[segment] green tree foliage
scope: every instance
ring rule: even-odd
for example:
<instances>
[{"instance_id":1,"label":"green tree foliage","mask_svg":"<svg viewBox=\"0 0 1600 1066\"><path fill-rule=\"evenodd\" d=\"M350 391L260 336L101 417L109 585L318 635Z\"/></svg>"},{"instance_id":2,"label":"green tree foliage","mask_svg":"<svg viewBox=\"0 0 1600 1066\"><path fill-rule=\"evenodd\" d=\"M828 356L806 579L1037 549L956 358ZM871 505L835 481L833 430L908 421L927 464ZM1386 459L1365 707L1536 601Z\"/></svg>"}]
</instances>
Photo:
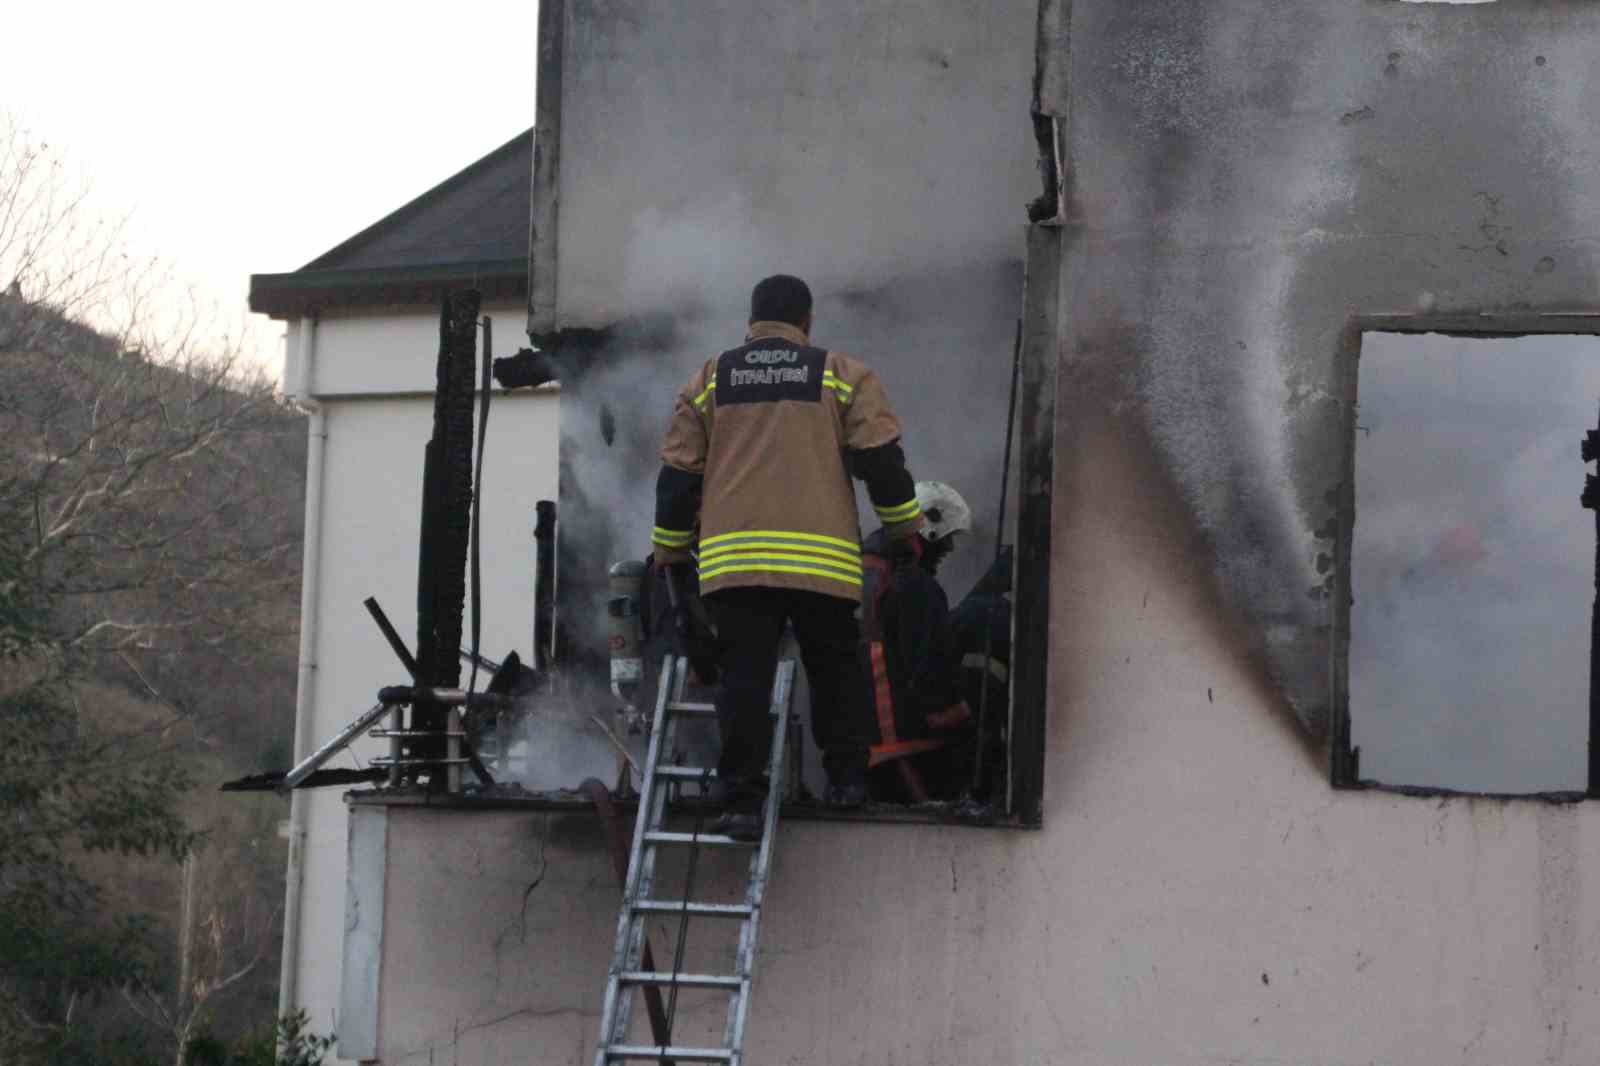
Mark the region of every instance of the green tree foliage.
<instances>
[{"instance_id":1,"label":"green tree foliage","mask_svg":"<svg viewBox=\"0 0 1600 1066\"><path fill-rule=\"evenodd\" d=\"M336 1041L332 1036L320 1036L309 1032L309 1016L303 1009L281 1016L275 1026L252 1034L239 1041L230 1052L222 1042L208 1036L200 1037L191 1043L186 1066L320 1066Z\"/></svg>"},{"instance_id":2,"label":"green tree foliage","mask_svg":"<svg viewBox=\"0 0 1600 1066\"><path fill-rule=\"evenodd\" d=\"M182 855L194 839L173 802L189 780L172 759L126 760L118 749L126 738L86 732L49 627L48 599L18 559L18 540L8 535L0 545L0 672L11 680L0 689L0 719L7 724L7 742L0 746L0 1049L10 1050L12 1061L81 1061L73 1024L82 1007L148 972L153 954L149 919L136 913L107 914L101 905L102 890L80 869L84 856Z\"/></svg>"}]
</instances>

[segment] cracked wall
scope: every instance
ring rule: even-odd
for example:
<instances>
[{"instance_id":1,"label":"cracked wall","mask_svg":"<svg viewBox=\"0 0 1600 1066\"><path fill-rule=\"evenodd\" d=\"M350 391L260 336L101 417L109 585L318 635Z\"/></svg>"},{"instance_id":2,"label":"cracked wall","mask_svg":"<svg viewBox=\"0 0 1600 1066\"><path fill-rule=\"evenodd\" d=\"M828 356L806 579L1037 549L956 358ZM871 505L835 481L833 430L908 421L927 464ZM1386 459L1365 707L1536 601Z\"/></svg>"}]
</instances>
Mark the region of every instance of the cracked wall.
<instances>
[{"instance_id":1,"label":"cracked wall","mask_svg":"<svg viewBox=\"0 0 1600 1066\"><path fill-rule=\"evenodd\" d=\"M610 944L619 894L598 820L588 816L486 813L472 815L384 808L391 823L386 881L390 921L385 928L378 1059L386 1065L525 1062L543 1055L546 1061L577 1061L577 1051L593 1038L595 998L590 960L572 944Z\"/></svg>"},{"instance_id":2,"label":"cracked wall","mask_svg":"<svg viewBox=\"0 0 1600 1066\"><path fill-rule=\"evenodd\" d=\"M1128 607L1107 611L1077 667L1096 660L1101 672L1067 708L1051 754L1053 808L1039 833L989 832L950 827L784 822L766 905L749 1026L750 1061L865 1066L1070 1063L1085 1066L1420 1062L1489 1066L1521 1061L1588 1066L1600 1045L1600 910L1588 886L1600 878L1596 826L1579 808L1328 791L1317 770L1285 757L1286 737L1262 729L1248 669L1205 633L1200 589L1174 590L1170 569L1130 533L1159 514L1119 501L1106 517L1123 536L1075 522L1073 561L1097 567L1092 590ZM591 1059L619 895L602 834L593 816L509 811L436 811L391 806L379 1056L382 1066L587 1066ZM1194 755L1216 739L1260 768L1246 791ZM682 1034L699 1038L721 1026L718 1005L703 997L682 1002ZM712 856L696 877L706 899L738 891L738 870ZM657 958L671 958L675 922L651 924ZM713 968L695 933L687 968ZM682 866L664 864L658 885L681 886ZM1155 625L1184 646L1150 644Z\"/></svg>"}]
</instances>

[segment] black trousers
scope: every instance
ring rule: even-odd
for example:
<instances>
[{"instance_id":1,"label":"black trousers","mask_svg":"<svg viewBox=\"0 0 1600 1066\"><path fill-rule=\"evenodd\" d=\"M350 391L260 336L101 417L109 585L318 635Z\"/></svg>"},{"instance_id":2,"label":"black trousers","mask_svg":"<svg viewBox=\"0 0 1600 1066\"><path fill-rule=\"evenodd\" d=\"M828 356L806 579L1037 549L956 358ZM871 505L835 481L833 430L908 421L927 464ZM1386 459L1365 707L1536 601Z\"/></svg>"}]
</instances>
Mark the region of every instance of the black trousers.
<instances>
[{"instance_id":1,"label":"black trousers","mask_svg":"<svg viewBox=\"0 0 1600 1066\"><path fill-rule=\"evenodd\" d=\"M709 594L705 600L719 632L721 686L715 698L722 738L718 776L730 785L735 801L765 795L764 775L772 739L772 721L769 712L779 644L787 621L794 625L810 689L812 734L824 757L824 766L832 782L865 781L869 746L873 741L868 689L859 658L860 635L855 602L815 592L742 586Z\"/></svg>"}]
</instances>

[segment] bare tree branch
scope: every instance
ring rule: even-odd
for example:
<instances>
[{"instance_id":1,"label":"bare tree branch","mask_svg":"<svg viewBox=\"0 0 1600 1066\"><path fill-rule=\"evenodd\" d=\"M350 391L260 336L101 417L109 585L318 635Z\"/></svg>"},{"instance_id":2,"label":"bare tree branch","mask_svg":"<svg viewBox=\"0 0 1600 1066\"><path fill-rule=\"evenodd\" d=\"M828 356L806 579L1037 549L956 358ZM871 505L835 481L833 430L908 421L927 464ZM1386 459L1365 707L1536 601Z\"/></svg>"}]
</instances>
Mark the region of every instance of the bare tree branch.
<instances>
[{"instance_id":1,"label":"bare tree branch","mask_svg":"<svg viewBox=\"0 0 1600 1066\"><path fill-rule=\"evenodd\" d=\"M0 909L22 900L32 911L5 911L41 931L27 946L41 965L25 973L0 959L0 1060L12 1061L13 1046L80 1039L113 1012L155 1027L171 1042L174 1062L217 1004L261 1000L259 980L278 942L272 811L241 831L237 805L191 826L176 803L193 785L192 766L215 779L224 740L255 756L282 747L293 686L305 424L260 373L246 368L240 343L218 338L214 317L192 291L177 290L169 263L128 250L128 218L96 214L90 188L50 146L0 112L0 658L8 743L0 747ZM114 885L82 864L145 855L153 865L192 852L200 833L207 834L205 875L195 891L207 934L181 991L165 980L173 950L152 928L99 908ZM69 939L92 978L62 977L62 944Z\"/></svg>"}]
</instances>

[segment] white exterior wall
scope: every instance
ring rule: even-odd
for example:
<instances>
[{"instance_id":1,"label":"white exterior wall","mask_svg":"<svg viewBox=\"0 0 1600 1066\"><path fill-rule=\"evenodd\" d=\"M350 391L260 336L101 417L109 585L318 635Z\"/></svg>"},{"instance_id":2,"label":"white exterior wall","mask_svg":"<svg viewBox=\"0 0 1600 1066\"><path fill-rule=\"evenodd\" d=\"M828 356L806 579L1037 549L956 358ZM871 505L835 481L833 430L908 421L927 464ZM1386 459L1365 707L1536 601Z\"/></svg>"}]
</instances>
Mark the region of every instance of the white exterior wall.
<instances>
[{"instance_id":1,"label":"white exterior wall","mask_svg":"<svg viewBox=\"0 0 1600 1066\"><path fill-rule=\"evenodd\" d=\"M310 730L296 739L296 752L307 754L372 704L379 686L404 683L407 676L363 607L364 598L375 595L407 642L415 639L416 582L423 450L431 433L433 376L438 347L438 315L394 313L326 316L314 326L310 395L296 398L319 403L326 419L321 529L305 531L320 542L320 581L314 596L315 645ZM483 654L497 660L512 649L531 661L534 561L532 533L537 499L556 499L559 393L550 390L494 394L491 407L482 502ZM309 1009L317 1032L332 1030L340 990L340 947L343 933L347 814L340 789L317 789L299 794L306 807L301 886L294 1004ZM497 350L507 355L519 345L525 309L519 306L485 308L498 327ZM356 766L387 750L383 741L363 737L330 766ZM299 383L300 330L299 323L290 325L285 381Z\"/></svg>"},{"instance_id":2,"label":"white exterior wall","mask_svg":"<svg viewBox=\"0 0 1600 1066\"><path fill-rule=\"evenodd\" d=\"M826 321L828 294L873 288L915 271L1020 259L1024 205L1040 191L1028 113L1036 2L897 5L846 0L831 6L732 0L617 0L608 4L567 0L560 113L557 240L535 239L534 328L604 327L641 312L730 307L735 329L754 281L781 268L806 278L818 296L819 325ZM540 305L540 256L554 253L555 301Z\"/></svg>"},{"instance_id":3,"label":"white exterior wall","mask_svg":"<svg viewBox=\"0 0 1600 1066\"><path fill-rule=\"evenodd\" d=\"M763 927L747 1051L750 1063L964 1066L974 1063L1146 1066L1554 1063L1587 1066L1600 1056L1600 827L1594 807L1332 791L1322 757L1309 750L1225 630L1183 533L1108 425L1088 425L1060 457L1060 482L1075 489L1057 517L1053 677L1044 830L1033 832L925 826L784 822ZM379 1052L384 1066L589 1064L619 894L593 818L522 813L471 814L391 808ZM653 930L657 959L671 959L673 922ZM681 1024L698 1027L713 1015L693 1005Z\"/></svg>"},{"instance_id":4,"label":"white exterior wall","mask_svg":"<svg viewBox=\"0 0 1600 1066\"><path fill-rule=\"evenodd\" d=\"M1371 87L1334 98L1257 86L1195 86L1187 41L1212 44L1218 77L1303 78L1320 87L1330 66L1304 63L1291 32L1393 15L1385 5L1265 8L1236 2L1186 6L1149 2L1076 6L1073 40L1084 62L1079 127L1149 137L1148 156L1109 140L1079 154L1094 230L1069 241L1057 441L1047 775L1042 831L784 822L763 930L748 1048L751 1063L1139 1066L1589 1063L1600 1061L1600 807L1333 791L1325 753L1308 745L1250 649L1261 637L1219 600L1191 508L1177 505L1122 385L1157 382L1154 407L1229 444L1254 440L1226 405L1192 406L1207 380L1186 357L1214 284L1253 315L1283 299L1281 285L1246 285L1215 256L1179 257L1166 222L1205 235L1216 190L1238 190L1246 219L1272 221L1256 194L1290 184L1226 167L1197 171L1181 214L1160 178L1215 144L1273 163L1247 136L1273 128L1269 116L1318 124L1306 143L1334 143L1328 130L1391 129L1354 109ZM1025 123L1034 3L899 11L883 5L706 4L689 18L684 3L573 3L560 190L559 298L544 326L605 326L619 316L746 286L774 246L824 294L878 281L886 262L914 269L974 240L974 259L1005 256L1033 162ZM429 811L388 808L377 1037L383 1064L589 1063L618 894L598 827L590 816ZM1372 37L1334 33L1318 54L1374 83L1406 85L1399 66L1431 42L1403 23ZM1204 305L1194 318L1159 318L1163 373L1144 380L1124 368L1167 292ZM1585 159L1564 140L1542 153L1481 152L1516 171L1484 189L1519 188L1527 159ZM1173 269L1172 279L1112 269L1149 222L1148 262ZM1385 199L1401 215L1446 199L1420 162L1413 196ZM1264 375L1216 378L1217 388L1275 397L1276 363ZM1223 463L1192 479L1228 502L1242 487ZM1465 56L1462 73L1501 69L1529 49ZM1386 240L1412 223L1380 213L1352 218ZM1083 324L1126 303L1127 322L1086 337ZM1297 224L1286 243L1357 247ZM1499 3L1451 16L1524 17L1526 6ZM1252 256L1221 216L1214 244ZM1351 260L1379 300L1390 275ZM1318 202L1339 160L1307 177ZM702 1001L688 1000L685 1025L711 1021ZM1433 224L1444 251L1459 243L1454 224ZM1394 140L1425 144L1415 125L1395 124ZM1438 83L1457 115L1461 96L1450 78ZM886 131L944 131L948 144ZM1211 347L1242 352L1248 329ZM1474 287L1498 271L1462 269ZM1172 130L1205 122L1189 144ZM1149 92L1128 100L1132 73Z\"/></svg>"},{"instance_id":5,"label":"white exterior wall","mask_svg":"<svg viewBox=\"0 0 1600 1066\"><path fill-rule=\"evenodd\" d=\"M312 396L322 399L418 393L427 393L430 399L434 390L439 340L439 316L436 311L326 314L317 323L316 357L313 361L311 385ZM487 306L482 313L494 319L495 355L508 356L527 342L523 332L526 309L519 305ZM291 324L289 350L294 360L299 326ZM296 380L297 361L286 367L286 380Z\"/></svg>"}]
</instances>

